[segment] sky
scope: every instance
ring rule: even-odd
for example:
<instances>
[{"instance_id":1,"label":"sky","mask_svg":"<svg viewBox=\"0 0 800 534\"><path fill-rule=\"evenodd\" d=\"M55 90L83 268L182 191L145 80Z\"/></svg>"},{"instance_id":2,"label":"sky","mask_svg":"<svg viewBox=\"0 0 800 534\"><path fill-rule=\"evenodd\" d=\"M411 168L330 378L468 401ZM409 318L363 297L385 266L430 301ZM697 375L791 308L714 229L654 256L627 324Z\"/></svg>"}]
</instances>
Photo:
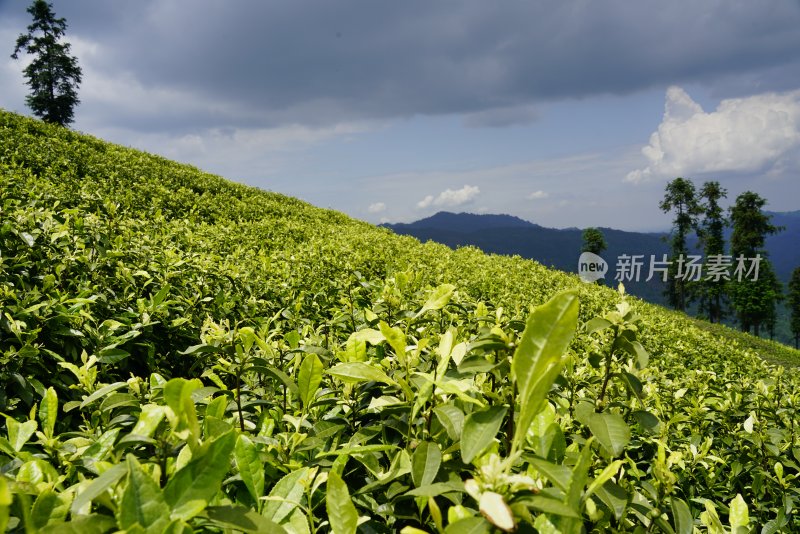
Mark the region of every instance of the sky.
<instances>
[{"instance_id":1,"label":"sky","mask_svg":"<svg viewBox=\"0 0 800 534\"><path fill-rule=\"evenodd\" d=\"M289 195L371 222L410 222L440 211L511 214L551 228L600 226L645 231L668 229L671 217L657 209L667 181L680 175L697 183L717 179L729 192L728 204L745 189L760 193L774 212L800 210L800 4L795 0L552 1L418 0L257 1L253 0L54 0L54 12L68 21L66 37L84 72L73 128L104 139L165 156L236 181ZM24 55L18 62L10 58L16 38L30 22L24 0L0 0L0 105L25 115Z\"/></svg>"}]
</instances>

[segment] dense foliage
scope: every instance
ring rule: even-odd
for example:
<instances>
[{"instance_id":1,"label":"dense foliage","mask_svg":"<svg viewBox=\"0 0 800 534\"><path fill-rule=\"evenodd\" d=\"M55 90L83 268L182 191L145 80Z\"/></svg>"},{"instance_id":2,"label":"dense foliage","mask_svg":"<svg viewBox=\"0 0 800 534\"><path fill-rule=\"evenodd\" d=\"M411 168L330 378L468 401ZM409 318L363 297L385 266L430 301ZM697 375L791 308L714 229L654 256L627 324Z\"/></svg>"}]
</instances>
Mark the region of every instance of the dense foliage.
<instances>
[{"instance_id":1,"label":"dense foliage","mask_svg":"<svg viewBox=\"0 0 800 534\"><path fill-rule=\"evenodd\" d=\"M710 181L704 183L699 193L700 206L703 219L699 222L697 232L703 252L705 258L725 255L724 231L727 224L724 212L719 203L720 199L726 198L727 192L717 181ZM707 277L698 282L694 291L698 300L698 311L701 316L707 317L710 322L719 322L724 318L727 298L724 278Z\"/></svg>"},{"instance_id":2,"label":"dense foliage","mask_svg":"<svg viewBox=\"0 0 800 534\"><path fill-rule=\"evenodd\" d=\"M745 281L731 280L729 287L730 298L741 328L745 332L753 331L755 335L759 335L762 326L769 330L773 329L777 320L776 305L783 297L783 288L775 273L765 248L766 237L782 230L771 223L771 216L762 211L767 201L755 193L748 191L738 195L735 203L729 210L733 232L731 238L731 254L733 258L745 257L750 258L761 257L758 277L757 281Z\"/></svg>"},{"instance_id":3,"label":"dense foliage","mask_svg":"<svg viewBox=\"0 0 800 534\"><path fill-rule=\"evenodd\" d=\"M583 244L581 251L584 252L590 252L599 255L608 247L604 236L600 229L592 227L584 230L582 234Z\"/></svg>"},{"instance_id":4,"label":"dense foliage","mask_svg":"<svg viewBox=\"0 0 800 534\"><path fill-rule=\"evenodd\" d=\"M664 213L675 212L670 240L671 260L665 293L669 304L678 310L682 311L686 310L690 300L688 281L681 276L678 258L687 257L689 253L687 241L691 231L697 228L697 218L700 212L700 208L696 196L696 190L693 181L679 177L667 183L665 195L659 206Z\"/></svg>"},{"instance_id":5,"label":"dense foliage","mask_svg":"<svg viewBox=\"0 0 800 534\"><path fill-rule=\"evenodd\" d=\"M799 529L800 379L785 368L764 362L759 352L781 362L799 362L796 351L659 308L525 260L419 242L286 197L231 183L183 165L0 111L0 413L0 526L15 532L391 532L487 532L493 530L540 532L775 532Z\"/></svg>"}]
</instances>

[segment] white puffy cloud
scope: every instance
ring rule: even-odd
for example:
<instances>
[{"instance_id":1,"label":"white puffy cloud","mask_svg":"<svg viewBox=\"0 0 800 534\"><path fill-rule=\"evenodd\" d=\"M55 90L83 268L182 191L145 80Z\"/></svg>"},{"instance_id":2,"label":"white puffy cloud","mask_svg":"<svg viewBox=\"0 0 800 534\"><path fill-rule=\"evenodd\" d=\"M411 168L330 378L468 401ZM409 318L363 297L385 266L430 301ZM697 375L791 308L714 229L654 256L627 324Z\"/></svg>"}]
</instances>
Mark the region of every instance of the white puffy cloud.
<instances>
[{"instance_id":1,"label":"white puffy cloud","mask_svg":"<svg viewBox=\"0 0 800 534\"><path fill-rule=\"evenodd\" d=\"M368 208L368 212L371 213L380 213L386 210L386 206L384 202L375 202L377 203L370 204Z\"/></svg>"},{"instance_id":2,"label":"white puffy cloud","mask_svg":"<svg viewBox=\"0 0 800 534\"><path fill-rule=\"evenodd\" d=\"M417 203L417 207L422 209L430 206L453 207L459 206L467 203L473 200L480 192L479 186L464 185L461 189L455 190L449 188L443 191L437 196L429 195Z\"/></svg>"},{"instance_id":3,"label":"white puffy cloud","mask_svg":"<svg viewBox=\"0 0 800 534\"><path fill-rule=\"evenodd\" d=\"M648 161L647 166L628 173L625 180L636 183L655 177L669 177L716 172L761 172L785 165L788 159L796 158L800 142L800 91L762 94L748 97L723 100L714 112L706 112L680 87L674 86L667 89L665 111L662 122L650 138L649 144L641 150Z\"/></svg>"},{"instance_id":4,"label":"white puffy cloud","mask_svg":"<svg viewBox=\"0 0 800 534\"><path fill-rule=\"evenodd\" d=\"M545 199L549 197L548 193L542 190L538 190L531 193L526 197L531 200L536 200Z\"/></svg>"},{"instance_id":5,"label":"white puffy cloud","mask_svg":"<svg viewBox=\"0 0 800 534\"><path fill-rule=\"evenodd\" d=\"M425 208L431 205L434 199L433 195L428 195L422 200L417 203L417 207L420 208Z\"/></svg>"}]
</instances>

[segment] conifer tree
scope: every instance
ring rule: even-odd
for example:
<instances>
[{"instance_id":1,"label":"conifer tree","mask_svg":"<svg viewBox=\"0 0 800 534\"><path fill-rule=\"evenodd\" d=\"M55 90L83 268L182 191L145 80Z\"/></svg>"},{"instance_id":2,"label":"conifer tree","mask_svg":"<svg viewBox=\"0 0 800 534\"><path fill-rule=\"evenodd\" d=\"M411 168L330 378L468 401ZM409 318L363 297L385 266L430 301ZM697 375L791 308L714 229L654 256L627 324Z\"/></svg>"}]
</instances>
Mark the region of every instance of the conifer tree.
<instances>
[{"instance_id":1,"label":"conifer tree","mask_svg":"<svg viewBox=\"0 0 800 534\"><path fill-rule=\"evenodd\" d=\"M18 37L12 59L18 59L21 51L34 56L32 61L23 71L31 92L26 98L26 103L34 114L45 121L65 126L73 122L74 109L79 102L77 90L82 80L82 72L75 57L70 55L70 44L62 41L67 26L64 18L57 18L53 12L52 5L43 0L35 0L26 11L33 16L33 23L27 27L27 32Z\"/></svg>"}]
</instances>

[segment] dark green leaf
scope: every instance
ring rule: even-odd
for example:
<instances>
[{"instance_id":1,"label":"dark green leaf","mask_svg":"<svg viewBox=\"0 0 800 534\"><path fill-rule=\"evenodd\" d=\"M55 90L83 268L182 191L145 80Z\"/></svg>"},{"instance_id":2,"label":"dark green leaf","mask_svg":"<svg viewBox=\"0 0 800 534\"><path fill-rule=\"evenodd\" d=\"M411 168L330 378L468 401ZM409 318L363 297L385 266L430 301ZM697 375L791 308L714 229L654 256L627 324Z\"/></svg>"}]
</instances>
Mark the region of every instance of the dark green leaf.
<instances>
[{"instance_id":1,"label":"dark green leaf","mask_svg":"<svg viewBox=\"0 0 800 534\"><path fill-rule=\"evenodd\" d=\"M417 447L412 456L412 479L416 487L424 486L432 483L438 473L442 458L441 450L437 444L425 441L420 443Z\"/></svg>"}]
</instances>

